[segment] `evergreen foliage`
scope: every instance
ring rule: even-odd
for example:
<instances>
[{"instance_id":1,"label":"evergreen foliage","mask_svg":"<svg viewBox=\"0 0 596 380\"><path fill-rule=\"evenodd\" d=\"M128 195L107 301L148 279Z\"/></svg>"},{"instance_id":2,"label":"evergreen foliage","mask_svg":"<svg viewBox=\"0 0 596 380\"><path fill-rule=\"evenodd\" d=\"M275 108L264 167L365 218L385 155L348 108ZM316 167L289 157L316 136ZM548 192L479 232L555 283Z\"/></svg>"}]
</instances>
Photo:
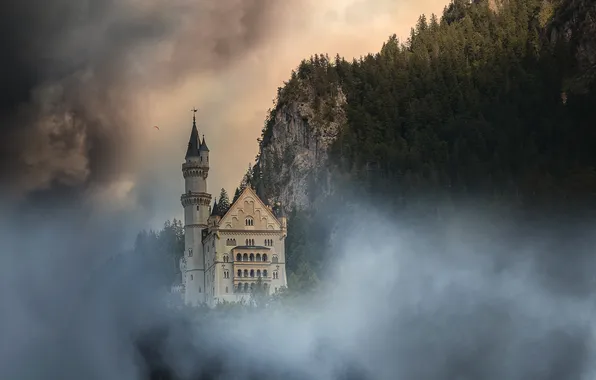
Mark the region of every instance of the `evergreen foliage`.
<instances>
[{"instance_id":1,"label":"evergreen foliage","mask_svg":"<svg viewBox=\"0 0 596 380\"><path fill-rule=\"evenodd\" d=\"M560 37L553 41L547 29L554 18L563 19L564 12L556 2L539 0L509 0L493 10L488 1L453 0L441 18L421 16L406 43L400 43L394 34L383 45L380 52L349 62L339 57L332 61L325 55L316 55L301 64L278 94L277 103L267 120L261 141L266 147L275 112L289 102L304 101L309 91L315 91L317 103L330 102L340 88L347 100L344 108L348 119L331 151L331 165L340 172L347 173L368 192L392 192L394 202L413 194L441 192L453 197L479 195L495 200L507 200L526 207L571 204L574 199L592 199L596 191L596 150L592 148L596 134L593 124L596 119L596 94L594 83L584 81L581 86L568 84L579 75L574 71L581 67L577 54L569 54L577 43ZM375 170L371 176L371 163Z\"/></svg>"},{"instance_id":2,"label":"evergreen foliage","mask_svg":"<svg viewBox=\"0 0 596 380\"><path fill-rule=\"evenodd\" d=\"M301 63L278 93L277 99L266 120L259 143L261 151L269 145L277 114L293 103L310 102L317 114L308 122L313 125L333 121L334 115L329 111L340 91L346 99L343 109L347 118L330 152L329 167L337 178L348 179L349 187L368 195L383 195L383 207L413 210L421 206L415 202L422 195L431 195L443 201L479 196L493 203L512 205L521 210L565 210L581 204L584 209L596 205L596 130L593 126L596 119L596 31L596 3L583 0L515 0L499 1L477 0L454 0L445 8L442 17L422 15L404 43L393 34L378 52L352 61L317 54ZM322 269L321 248L326 244L330 233L321 231L328 210L316 209L298 211L290 216L286 249L290 286L300 288L305 281L315 282ZM265 182L277 177L275 162L263 166L274 171L263 176ZM261 153L253 171L258 170L264 157ZM265 189L276 189L272 183L265 183Z\"/></svg>"},{"instance_id":3,"label":"evergreen foliage","mask_svg":"<svg viewBox=\"0 0 596 380\"><path fill-rule=\"evenodd\" d=\"M228 211L231 205L229 199L227 192L224 188L222 188L220 193L219 200L218 204L219 210L222 216Z\"/></svg>"}]
</instances>

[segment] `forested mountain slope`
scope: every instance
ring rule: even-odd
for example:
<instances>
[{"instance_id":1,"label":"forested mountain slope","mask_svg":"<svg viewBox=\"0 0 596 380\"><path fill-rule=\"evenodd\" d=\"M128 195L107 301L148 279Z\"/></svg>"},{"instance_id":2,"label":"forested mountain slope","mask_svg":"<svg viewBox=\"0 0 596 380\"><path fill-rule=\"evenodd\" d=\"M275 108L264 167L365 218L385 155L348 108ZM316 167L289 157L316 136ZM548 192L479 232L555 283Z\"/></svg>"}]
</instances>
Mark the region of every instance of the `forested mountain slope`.
<instances>
[{"instance_id":1,"label":"forested mountain slope","mask_svg":"<svg viewBox=\"0 0 596 380\"><path fill-rule=\"evenodd\" d=\"M595 2L584 0L550 1L536 0L476 1L455 0L446 8L441 18L421 16L408 41L400 43L394 35L384 43L379 53L349 62L339 57L330 60L327 55L317 55L301 63L284 87L279 89L276 105L270 112L260 143L260 155L254 168L255 181L262 175L269 197L292 207L308 208L320 196L333 192L338 178L346 178L350 183L363 185L367 192L390 189L396 202L407 202L408 194L440 191L451 196L483 195L489 198L527 205L593 197L596 190L596 94L593 81L595 64Z\"/></svg>"},{"instance_id":2,"label":"forested mountain slope","mask_svg":"<svg viewBox=\"0 0 596 380\"><path fill-rule=\"evenodd\" d=\"M442 16L421 16L406 42L391 36L377 53L349 62L338 56L332 59L325 54L316 55L302 62L278 93L276 102L267 119L259 142L260 152L255 165L247 172L253 186L264 188L269 201L279 201L289 210L288 269L294 276L289 286L299 288L315 282L323 263L321 252L333 236L333 210L344 204L346 190L369 199L380 199L384 209L418 210L425 197L441 204L474 197L497 206L506 205L522 211L543 210L569 211L578 205L584 211L594 210L596 193L596 2L589 0L453 0L445 9ZM431 215L438 212L433 204Z\"/></svg>"}]
</instances>

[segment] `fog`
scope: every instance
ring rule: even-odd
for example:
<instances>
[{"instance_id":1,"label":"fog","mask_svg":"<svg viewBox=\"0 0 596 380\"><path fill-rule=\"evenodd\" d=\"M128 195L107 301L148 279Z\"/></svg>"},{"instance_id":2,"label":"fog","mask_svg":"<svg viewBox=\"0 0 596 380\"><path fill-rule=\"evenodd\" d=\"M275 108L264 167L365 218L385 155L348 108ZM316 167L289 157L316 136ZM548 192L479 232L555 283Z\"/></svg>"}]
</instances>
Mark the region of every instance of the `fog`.
<instances>
[{"instance_id":1,"label":"fog","mask_svg":"<svg viewBox=\"0 0 596 380\"><path fill-rule=\"evenodd\" d=\"M568 379L591 378L594 374L593 295L593 239L590 228L556 224L521 224L517 218L470 210L435 224L415 227L405 216L385 216L366 205L360 204L361 208L337 214L338 230L328 249L320 252L331 260L323 278L324 284L318 294L263 310L222 312L172 311L166 306L169 295L157 286L164 269L162 262L133 254L113 255L119 248L110 243L119 239L115 228L100 217L81 216L80 212L61 211L36 223L32 213L24 229L25 217L1 220L1 294L0 331L4 342L0 351L0 377L8 379L147 379L148 365L164 368L181 379L213 378L226 379L276 378L291 379ZM140 347L153 348L156 356L149 361L140 354Z\"/></svg>"},{"instance_id":2,"label":"fog","mask_svg":"<svg viewBox=\"0 0 596 380\"><path fill-rule=\"evenodd\" d=\"M543 218L553 223L528 223L473 208L437 225L421 227L406 217L378 214L368 205L336 215L336 221L356 221L341 225L331 245L319 253L329 258L322 291L288 306L259 311L220 314L168 310L169 294L158 286L164 277L162 260L125 253L133 235L146 225L160 223L181 211L178 197L184 186L179 169L190 129L191 107L200 107L199 126L211 149L210 192L233 187L257 152L256 140L274 93L301 59L320 51L354 57L376 51L389 34L406 35L420 13L440 12L447 1L248 1L24 0L0 5L0 50L3 54L0 83L0 287L0 377L4 379L146 379L149 364L184 379L204 378L415 379L573 379L593 376L593 234L590 223ZM141 347L156 351L150 360Z\"/></svg>"}]
</instances>

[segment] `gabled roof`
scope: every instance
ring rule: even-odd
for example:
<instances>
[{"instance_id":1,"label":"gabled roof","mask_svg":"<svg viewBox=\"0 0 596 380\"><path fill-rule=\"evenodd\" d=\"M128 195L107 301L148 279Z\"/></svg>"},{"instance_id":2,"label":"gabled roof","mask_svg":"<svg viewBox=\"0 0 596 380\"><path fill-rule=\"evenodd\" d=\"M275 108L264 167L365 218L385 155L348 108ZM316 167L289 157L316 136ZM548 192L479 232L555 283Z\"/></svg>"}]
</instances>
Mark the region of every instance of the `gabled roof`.
<instances>
[{"instance_id":1,"label":"gabled roof","mask_svg":"<svg viewBox=\"0 0 596 380\"><path fill-rule=\"evenodd\" d=\"M240 194L236 200L230 206L226 213L222 217L220 223L223 227L227 217L232 213L232 211L236 209L237 203L245 198L245 196L249 195L253 198L258 202L259 202L263 209L281 226L281 223L274 213L269 209L265 203L250 186L247 186Z\"/></svg>"}]
</instances>

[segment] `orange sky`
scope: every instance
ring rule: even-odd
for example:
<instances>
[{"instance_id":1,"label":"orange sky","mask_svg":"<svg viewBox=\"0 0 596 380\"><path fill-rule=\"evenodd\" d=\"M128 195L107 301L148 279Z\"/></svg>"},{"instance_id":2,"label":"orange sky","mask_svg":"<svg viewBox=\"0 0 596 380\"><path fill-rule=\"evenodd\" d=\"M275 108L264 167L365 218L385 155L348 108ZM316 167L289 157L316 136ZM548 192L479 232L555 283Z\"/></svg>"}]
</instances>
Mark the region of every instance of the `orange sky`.
<instances>
[{"instance_id":1,"label":"orange sky","mask_svg":"<svg viewBox=\"0 0 596 380\"><path fill-rule=\"evenodd\" d=\"M211 154L211 168L208 185L210 192L216 195L223 186L232 194L249 162L253 162L258 150L256 140L260 135L267 109L271 106L277 89L301 60L315 53L339 54L347 58L356 57L379 50L385 39L393 33L405 39L420 14L441 13L448 0L298 0L282 17L286 17L264 43L251 50L239 60L222 71L191 75L178 87L167 90L147 88L144 96L139 96L139 104L144 110L141 119L147 123L138 127L138 133L143 142L143 148L138 157L139 175L147 174L153 178L151 186L157 186L159 197L150 224L158 225L168 218L181 216L181 207L178 200L183 188L183 181L180 168L191 127L191 108L198 107L199 132L205 135ZM137 179L131 178L120 186L118 192L125 195ZM153 125L159 125L160 131L154 130Z\"/></svg>"}]
</instances>

